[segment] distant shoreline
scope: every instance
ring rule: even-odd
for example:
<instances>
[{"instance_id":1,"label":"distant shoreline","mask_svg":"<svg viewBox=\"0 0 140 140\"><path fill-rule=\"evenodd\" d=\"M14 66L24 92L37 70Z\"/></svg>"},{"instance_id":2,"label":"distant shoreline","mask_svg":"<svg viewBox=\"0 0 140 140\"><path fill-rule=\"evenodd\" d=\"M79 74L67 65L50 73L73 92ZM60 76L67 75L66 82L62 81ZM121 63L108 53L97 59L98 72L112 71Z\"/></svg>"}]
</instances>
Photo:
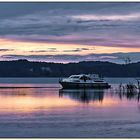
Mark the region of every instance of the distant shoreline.
<instances>
[{"instance_id":1,"label":"distant shoreline","mask_svg":"<svg viewBox=\"0 0 140 140\"><path fill-rule=\"evenodd\" d=\"M140 62L135 63L123 64L118 64L109 62L95 61L85 61L77 63L72 63L64 64L60 63L36 62L31 62L27 60L15 60L13 61L0 61L0 77L3 78L48 78L54 77L57 78L63 77L67 77L74 74L98 74L103 77L113 78L130 77L140 77Z\"/></svg>"}]
</instances>

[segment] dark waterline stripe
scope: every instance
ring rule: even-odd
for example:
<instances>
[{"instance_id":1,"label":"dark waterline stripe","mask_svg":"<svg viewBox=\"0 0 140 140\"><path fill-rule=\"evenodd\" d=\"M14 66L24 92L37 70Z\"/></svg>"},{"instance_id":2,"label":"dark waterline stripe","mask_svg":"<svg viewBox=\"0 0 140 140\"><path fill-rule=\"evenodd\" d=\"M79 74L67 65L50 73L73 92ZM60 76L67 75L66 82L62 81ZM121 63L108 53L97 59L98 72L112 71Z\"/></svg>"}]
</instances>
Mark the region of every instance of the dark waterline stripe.
<instances>
[{"instance_id":1,"label":"dark waterline stripe","mask_svg":"<svg viewBox=\"0 0 140 140\"><path fill-rule=\"evenodd\" d=\"M0 87L0 89L3 88L61 88L59 87Z\"/></svg>"}]
</instances>

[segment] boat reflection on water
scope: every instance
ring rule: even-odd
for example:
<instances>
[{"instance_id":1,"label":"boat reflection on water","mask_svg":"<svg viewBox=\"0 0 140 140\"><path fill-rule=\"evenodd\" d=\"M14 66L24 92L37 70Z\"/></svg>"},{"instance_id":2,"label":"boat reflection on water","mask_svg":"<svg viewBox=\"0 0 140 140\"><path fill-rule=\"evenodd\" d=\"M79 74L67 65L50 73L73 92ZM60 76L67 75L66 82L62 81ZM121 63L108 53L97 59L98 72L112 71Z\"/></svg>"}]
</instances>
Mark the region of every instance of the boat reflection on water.
<instances>
[{"instance_id":1,"label":"boat reflection on water","mask_svg":"<svg viewBox=\"0 0 140 140\"><path fill-rule=\"evenodd\" d=\"M102 102L104 97L104 90L102 89L95 89L97 90L93 89L60 89L59 92L59 97L67 97L67 96L72 99L75 100L79 101L83 103L89 103L91 101L98 101Z\"/></svg>"}]
</instances>

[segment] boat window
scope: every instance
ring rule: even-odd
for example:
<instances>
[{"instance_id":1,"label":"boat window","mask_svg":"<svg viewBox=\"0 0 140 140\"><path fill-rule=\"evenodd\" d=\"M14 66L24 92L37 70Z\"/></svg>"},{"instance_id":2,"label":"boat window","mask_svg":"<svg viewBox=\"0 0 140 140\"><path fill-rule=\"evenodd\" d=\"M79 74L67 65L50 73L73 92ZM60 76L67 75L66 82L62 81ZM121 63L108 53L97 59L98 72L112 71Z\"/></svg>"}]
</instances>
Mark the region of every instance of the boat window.
<instances>
[{"instance_id":1,"label":"boat window","mask_svg":"<svg viewBox=\"0 0 140 140\"><path fill-rule=\"evenodd\" d=\"M91 80L91 78L87 76L83 76L79 79L84 80Z\"/></svg>"}]
</instances>

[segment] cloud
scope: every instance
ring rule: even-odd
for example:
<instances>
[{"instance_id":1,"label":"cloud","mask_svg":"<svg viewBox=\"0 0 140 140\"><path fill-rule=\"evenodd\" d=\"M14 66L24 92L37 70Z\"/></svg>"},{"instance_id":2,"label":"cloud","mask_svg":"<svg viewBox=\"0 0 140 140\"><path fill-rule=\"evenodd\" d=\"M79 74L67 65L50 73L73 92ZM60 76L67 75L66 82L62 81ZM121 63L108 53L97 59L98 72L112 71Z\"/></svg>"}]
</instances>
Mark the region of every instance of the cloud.
<instances>
[{"instance_id":1,"label":"cloud","mask_svg":"<svg viewBox=\"0 0 140 140\"><path fill-rule=\"evenodd\" d=\"M105 59L114 59L118 58L114 56L110 56L104 55L106 56L101 56L98 58Z\"/></svg>"},{"instance_id":2,"label":"cloud","mask_svg":"<svg viewBox=\"0 0 140 140\"><path fill-rule=\"evenodd\" d=\"M57 49L55 48L49 48L46 50L37 50L27 51L32 53L36 52L35 53L48 52L57 52Z\"/></svg>"},{"instance_id":3,"label":"cloud","mask_svg":"<svg viewBox=\"0 0 140 140\"><path fill-rule=\"evenodd\" d=\"M8 16L4 18L1 14L0 31L0 38L8 38L18 40L38 42L64 43L78 44L85 45L101 45L113 47L113 46L118 47L118 46L125 47L130 47L135 46L139 48L140 42L139 40L140 32L139 24L140 20L140 3L84 3L86 4L80 3L75 5L74 3L68 3L70 4L64 3L60 4L54 3L55 4L49 3L50 7L46 3L42 4L39 4L38 9L36 4L31 3L29 7L27 3L26 5L30 10L29 14L22 9L16 16L5 14ZM22 7L23 6L18 4L16 5L11 5L14 6L10 9L9 7L9 13L15 12L14 8L18 7L18 6ZM29 8L33 4L33 8ZM134 40L133 42L128 40Z\"/></svg>"},{"instance_id":4,"label":"cloud","mask_svg":"<svg viewBox=\"0 0 140 140\"><path fill-rule=\"evenodd\" d=\"M12 51L15 49L0 49L0 52Z\"/></svg>"},{"instance_id":5,"label":"cloud","mask_svg":"<svg viewBox=\"0 0 140 140\"><path fill-rule=\"evenodd\" d=\"M89 50L91 49L85 48L77 48L73 50L65 50L62 52L79 52Z\"/></svg>"},{"instance_id":6,"label":"cloud","mask_svg":"<svg viewBox=\"0 0 140 140\"><path fill-rule=\"evenodd\" d=\"M30 61L41 61L50 62L67 63L72 62L89 61L108 61L110 62L124 64L125 62L125 58L129 57L131 60L131 62L138 62L140 59L140 52L136 52L134 53L118 53L106 54L108 53L104 54L96 54L80 55L3 55L2 54L1 59L8 60L9 60L26 59Z\"/></svg>"},{"instance_id":7,"label":"cloud","mask_svg":"<svg viewBox=\"0 0 140 140\"><path fill-rule=\"evenodd\" d=\"M100 15L90 14L77 15L73 15L72 18L81 20L82 21L91 21L89 22L93 21L91 22L96 21L119 21L117 20L126 21L131 21L138 20L140 17L140 13L132 13L134 14L130 14L124 15L125 14L115 15L102 15L98 16Z\"/></svg>"}]
</instances>

